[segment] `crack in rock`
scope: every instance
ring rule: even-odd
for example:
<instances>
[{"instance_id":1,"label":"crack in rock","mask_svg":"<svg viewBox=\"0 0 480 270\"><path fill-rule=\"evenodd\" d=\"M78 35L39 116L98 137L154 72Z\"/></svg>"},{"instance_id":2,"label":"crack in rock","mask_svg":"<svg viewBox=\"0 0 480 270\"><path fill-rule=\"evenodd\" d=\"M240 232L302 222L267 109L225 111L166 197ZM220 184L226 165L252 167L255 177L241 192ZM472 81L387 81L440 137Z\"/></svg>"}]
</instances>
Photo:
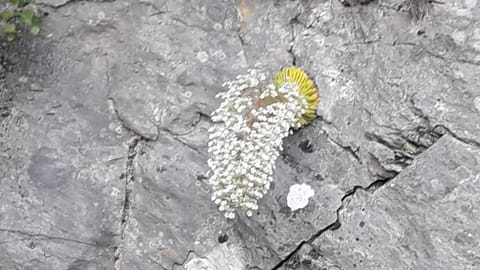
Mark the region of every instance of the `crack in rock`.
<instances>
[{"instance_id":1,"label":"crack in rock","mask_svg":"<svg viewBox=\"0 0 480 270\"><path fill-rule=\"evenodd\" d=\"M361 165L363 165L363 163L357 153L359 149L359 147L358 146L355 150L351 147L353 146L346 145L348 146L343 145L340 143L332 139L326 131L325 134L330 142L331 142L344 150L349 154Z\"/></svg>"},{"instance_id":2,"label":"crack in rock","mask_svg":"<svg viewBox=\"0 0 480 270\"><path fill-rule=\"evenodd\" d=\"M462 137L451 131L450 129L443 125L437 125L437 127L439 127L443 129L451 136L457 140L466 144L476 147L480 148L480 142L473 139L467 138Z\"/></svg>"},{"instance_id":3,"label":"crack in rock","mask_svg":"<svg viewBox=\"0 0 480 270\"><path fill-rule=\"evenodd\" d=\"M175 270L175 267L178 266L184 266L187 262L192 254L194 254L197 258L209 260L205 257L200 256L193 250L189 250L186 254L184 259L180 262L179 263L175 262L173 264L172 268L169 270Z\"/></svg>"},{"instance_id":4,"label":"crack in rock","mask_svg":"<svg viewBox=\"0 0 480 270\"><path fill-rule=\"evenodd\" d=\"M161 15L169 12L169 10L165 7L160 7L160 4L158 4L155 2L151 0L143 0L138 3L141 4L151 8L154 11L148 15L151 15L149 16Z\"/></svg>"},{"instance_id":5,"label":"crack in rock","mask_svg":"<svg viewBox=\"0 0 480 270\"><path fill-rule=\"evenodd\" d=\"M389 177L385 177L378 179L374 181L366 187L362 186L354 186L351 190L347 191L341 199L341 203L340 207L336 211L336 220L332 223L323 228L322 228L306 240L304 240L290 253L276 265L271 269L274 270L279 269L287 263L290 259L298 253L305 244L312 244L314 240L321 236L321 235L327 231L335 231L341 227L340 214L344 207L345 200L352 196L359 190L367 191L368 192L373 193L381 187L393 180L401 171L388 171L391 173ZM461 138L456 137L456 135L449 131L449 132L454 138L458 139L463 142L471 145L480 146L477 142ZM429 148L439 139L446 133L439 131L438 136L434 142L419 153L417 155ZM336 143L335 143L347 151L349 150ZM411 163L410 164L404 167L408 167ZM441 126L438 125L434 127ZM449 129L445 128L447 131Z\"/></svg>"},{"instance_id":6,"label":"crack in rock","mask_svg":"<svg viewBox=\"0 0 480 270\"><path fill-rule=\"evenodd\" d=\"M84 2L115 2L115 0L39 0L41 1L37 1L37 4L41 6L48 7L55 9L59 9L70 5L72 4Z\"/></svg>"},{"instance_id":7,"label":"crack in rock","mask_svg":"<svg viewBox=\"0 0 480 270\"><path fill-rule=\"evenodd\" d=\"M311 244L320 236L327 231L335 231L341 227L340 217L340 213L344 206L344 201L348 198L354 195L359 189L370 192L375 192L379 188L384 185L393 180L398 173L396 175L390 178L378 180L375 181L366 187L360 186L356 186L345 194L342 198L340 207L336 211L336 220L332 223L321 229L314 234L308 239L303 241L288 255L283 259L275 266L271 270L275 270L279 269L301 250L302 247L306 244Z\"/></svg>"},{"instance_id":8,"label":"crack in rock","mask_svg":"<svg viewBox=\"0 0 480 270\"><path fill-rule=\"evenodd\" d=\"M124 128L135 135L141 138L142 140L147 141L156 141L158 138L158 126L155 126L156 130L155 134L148 135L134 127L133 127L131 123L122 116L118 109L118 107L116 101L111 97L107 99L109 101L117 119L120 121L123 127Z\"/></svg>"},{"instance_id":9,"label":"crack in rock","mask_svg":"<svg viewBox=\"0 0 480 270\"><path fill-rule=\"evenodd\" d=\"M66 241L79 244L92 246L96 246L96 243L92 242L89 242L81 240L65 237L53 236L41 233L36 233L19 230L10 229L4 228L0 228L0 232L5 232L13 234L21 235L26 236L30 238L42 238L50 240L57 240ZM0 242L0 244L3 243L5 242Z\"/></svg>"},{"instance_id":10,"label":"crack in rock","mask_svg":"<svg viewBox=\"0 0 480 270\"><path fill-rule=\"evenodd\" d=\"M295 28L295 24L299 24L298 19L298 18L301 14L302 13L297 13L290 21L289 23L291 30L290 29L291 35L290 46L287 51L292 57L292 63L290 63L294 66L296 66L297 61L297 57L295 53L294 52L294 48L296 41Z\"/></svg>"},{"instance_id":11,"label":"crack in rock","mask_svg":"<svg viewBox=\"0 0 480 270\"><path fill-rule=\"evenodd\" d=\"M192 150L203 156L204 154L197 147L190 144L179 138L179 136L183 136L178 134L177 134L166 128L164 129L160 129L160 130L164 135L166 134L168 135L176 141L187 147Z\"/></svg>"},{"instance_id":12,"label":"crack in rock","mask_svg":"<svg viewBox=\"0 0 480 270\"><path fill-rule=\"evenodd\" d=\"M131 202L131 194L133 190L133 185L135 181L134 174L134 165L133 163L138 151L137 148L138 145L143 139L137 136L131 138L128 146L127 159L125 167L125 170L120 177L120 179L124 179L125 183L124 195L122 211L122 214L120 222L120 243L115 249L114 254L114 269L118 270L121 269L120 265L122 260L126 229L127 229L132 207Z\"/></svg>"}]
</instances>

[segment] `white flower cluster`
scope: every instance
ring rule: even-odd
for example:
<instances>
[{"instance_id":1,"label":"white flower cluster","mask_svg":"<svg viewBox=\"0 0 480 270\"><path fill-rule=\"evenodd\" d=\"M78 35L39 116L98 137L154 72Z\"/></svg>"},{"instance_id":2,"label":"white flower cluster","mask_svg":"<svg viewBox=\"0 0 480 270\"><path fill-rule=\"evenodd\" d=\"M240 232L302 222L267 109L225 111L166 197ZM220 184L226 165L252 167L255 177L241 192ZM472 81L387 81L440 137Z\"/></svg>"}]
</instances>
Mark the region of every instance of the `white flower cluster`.
<instances>
[{"instance_id":1,"label":"white flower cluster","mask_svg":"<svg viewBox=\"0 0 480 270\"><path fill-rule=\"evenodd\" d=\"M212 117L214 124L209 130L210 135L208 144L210 176L209 181L213 190L212 200L218 205L220 211L224 211L227 218L235 218L235 209L245 209L247 216L252 216L252 210L258 209L257 200L263 197L269 189L277 158L282 150L283 138L289 135L289 130L300 126L299 119L304 112L308 102L300 95L298 85L294 83L286 83L277 88L272 83L266 83L266 75L251 69L248 74L238 76L236 80L223 84L228 90L216 96L224 100L218 109L213 112Z\"/></svg>"}]
</instances>

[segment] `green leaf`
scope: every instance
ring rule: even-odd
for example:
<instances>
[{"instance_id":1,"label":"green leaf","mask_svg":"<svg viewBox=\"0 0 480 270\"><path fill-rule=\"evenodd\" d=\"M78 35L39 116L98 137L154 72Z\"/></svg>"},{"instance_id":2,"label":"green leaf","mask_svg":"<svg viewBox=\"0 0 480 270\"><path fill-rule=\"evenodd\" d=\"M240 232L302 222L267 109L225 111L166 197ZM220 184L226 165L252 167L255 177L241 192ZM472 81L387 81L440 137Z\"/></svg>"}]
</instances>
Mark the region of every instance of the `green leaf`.
<instances>
[{"instance_id":1,"label":"green leaf","mask_svg":"<svg viewBox=\"0 0 480 270\"><path fill-rule=\"evenodd\" d=\"M3 11L0 15L4 22L8 22L9 20L15 16L14 12L13 12L9 10L4 10L6 11Z\"/></svg>"},{"instance_id":2,"label":"green leaf","mask_svg":"<svg viewBox=\"0 0 480 270\"><path fill-rule=\"evenodd\" d=\"M34 2L35 1L27 0L19 0L19 6L22 7L23 7Z\"/></svg>"},{"instance_id":3,"label":"green leaf","mask_svg":"<svg viewBox=\"0 0 480 270\"><path fill-rule=\"evenodd\" d=\"M5 33L14 33L16 32L16 28L14 24L11 24L7 23L3 25L3 26Z\"/></svg>"},{"instance_id":4,"label":"green leaf","mask_svg":"<svg viewBox=\"0 0 480 270\"><path fill-rule=\"evenodd\" d=\"M18 3L18 7L22 7L21 8L27 5L28 3L28 1L23 0L19 0Z\"/></svg>"},{"instance_id":5,"label":"green leaf","mask_svg":"<svg viewBox=\"0 0 480 270\"><path fill-rule=\"evenodd\" d=\"M18 7L20 3L20 0L8 0L8 2L12 5L16 7Z\"/></svg>"},{"instance_id":6,"label":"green leaf","mask_svg":"<svg viewBox=\"0 0 480 270\"><path fill-rule=\"evenodd\" d=\"M21 11L20 18L23 23L30 24L32 23L32 19L34 15L34 11L31 9L25 9Z\"/></svg>"},{"instance_id":7,"label":"green leaf","mask_svg":"<svg viewBox=\"0 0 480 270\"><path fill-rule=\"evenodd\" d=\"M31 28L31 32L33 35L37 35L40 31L40 27L36 26L34 26Z\"/></svg>"},{"instance_id":8,"label":"green leaf","mask_svg":"<svg viewBox=\"0 0 480 270\"><path fill-rule=\"evenodd\" d=\"M6 36L7 36L7 40L9 41L13 41L15 38L15 33L7 33Z\"/></svg>"},{"instance_id":9,"label":"green leaf","mask_svg":"<svg viewBox=\"0 0 480 270\"><path fill-rule=\"evenodd\" d=\"M41 22L41 21L39 17L35 15L31 18L31 24L34 26L39 26L40 28Z\"/></svg>"}]
</instances>

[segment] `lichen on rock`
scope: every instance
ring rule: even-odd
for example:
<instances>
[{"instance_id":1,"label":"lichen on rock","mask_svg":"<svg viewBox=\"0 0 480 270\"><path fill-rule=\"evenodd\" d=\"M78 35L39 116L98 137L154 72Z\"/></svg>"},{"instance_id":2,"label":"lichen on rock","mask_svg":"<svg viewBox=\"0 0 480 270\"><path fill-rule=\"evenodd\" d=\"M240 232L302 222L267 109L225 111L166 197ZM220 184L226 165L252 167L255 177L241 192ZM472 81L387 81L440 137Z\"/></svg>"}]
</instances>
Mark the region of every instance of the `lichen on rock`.
<instances>
[{"instance_id":1,"label":"lichen on rock","mask_svg":"<svg viewBox=\"0 0 480 270\"><path fill-rule=\"evenodd\" d=\"M290 211L294 211L305 208L308 204L309 200L309 198L314 196L315 194L314 190L310 187L312 186L302 183L304 184L295 184L291 186L290 186L288 195L287 196L287 206L292 210Z\"/></svg>"}]
</instances>

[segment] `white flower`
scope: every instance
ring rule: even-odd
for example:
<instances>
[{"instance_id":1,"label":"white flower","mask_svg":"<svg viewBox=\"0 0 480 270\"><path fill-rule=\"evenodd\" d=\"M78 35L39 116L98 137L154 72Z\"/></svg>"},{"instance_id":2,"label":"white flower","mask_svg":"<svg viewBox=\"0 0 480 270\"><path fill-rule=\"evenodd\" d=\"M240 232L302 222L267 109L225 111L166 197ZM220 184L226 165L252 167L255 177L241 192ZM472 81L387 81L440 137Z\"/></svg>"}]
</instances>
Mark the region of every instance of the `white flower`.
<instances>
[{"instance_id":1,"label":"white flower","mask_svg":"<svg viewBox=\"0 0 480 270\"><path fill-rule=\"evenodd\" d=\"M256 70L250 70L248 75L239 75L236 80L224 83L228 90L215 96L224 100L218 109L213 112L212 117L214 124L209 130L209 136L208 151L212 157L207 161L211 171L209 182L212 187L213 193L212 200L218 205L220 211L225 211L225 216L231 219L235 217L234 211L238 209L245 209L247 216L252 216L252 210L258 209L258 201L267 193L273 178L274 164L282 149L283 138L288 136L290 128L301 126L297 116L303 113L306 101L300 94L298 84L286 83L278 89L272 84L261 85L265 80L266 76Z\"/></svg>"}]
</instances>

